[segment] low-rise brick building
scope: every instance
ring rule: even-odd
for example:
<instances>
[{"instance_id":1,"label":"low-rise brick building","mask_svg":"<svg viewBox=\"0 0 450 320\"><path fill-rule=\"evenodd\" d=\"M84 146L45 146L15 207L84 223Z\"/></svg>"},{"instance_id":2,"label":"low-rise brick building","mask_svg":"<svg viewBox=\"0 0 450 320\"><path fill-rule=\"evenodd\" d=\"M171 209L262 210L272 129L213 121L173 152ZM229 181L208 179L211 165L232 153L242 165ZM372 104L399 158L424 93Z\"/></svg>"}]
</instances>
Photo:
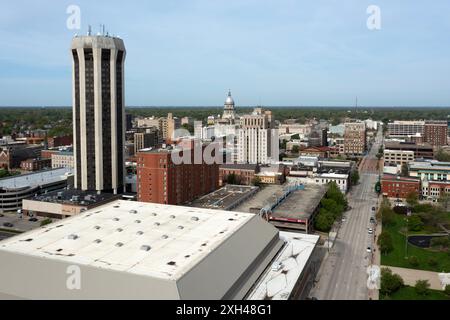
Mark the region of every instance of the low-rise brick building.
<instances>
[{"instance_id":1,"label":"low-rise brick building","mask_svg":"<svg viewBox=\"0 0 450 320\"><path fill-rule=\"evenodd\" d=\"M391 198L405 199L411 192L415 192L420 196L420 179L416 178L408 177L403 177L395 175L385 174L381 178L381 188L383 196Z\"/></svg>"}]
</instances>

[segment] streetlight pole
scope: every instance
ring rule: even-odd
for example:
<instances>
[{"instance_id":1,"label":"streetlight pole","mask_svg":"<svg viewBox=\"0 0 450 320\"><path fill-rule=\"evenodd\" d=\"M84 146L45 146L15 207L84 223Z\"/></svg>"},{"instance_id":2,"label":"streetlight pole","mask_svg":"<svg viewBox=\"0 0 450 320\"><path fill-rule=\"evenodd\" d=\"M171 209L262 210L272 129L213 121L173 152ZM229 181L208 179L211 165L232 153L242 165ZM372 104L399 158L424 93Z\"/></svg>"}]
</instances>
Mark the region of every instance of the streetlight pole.
<instances>
[{"instance_id":1,"label":"streetlight pole","mask_svg":"<svg viewBox=\"0 0 450 320\"><path fill-rule=\"evenodd\" d=\"M405 259L409 258L408 257L407 253L408 247L408 218L406 218L406 228L405 243Z\"/></svg>"}]
</instances>

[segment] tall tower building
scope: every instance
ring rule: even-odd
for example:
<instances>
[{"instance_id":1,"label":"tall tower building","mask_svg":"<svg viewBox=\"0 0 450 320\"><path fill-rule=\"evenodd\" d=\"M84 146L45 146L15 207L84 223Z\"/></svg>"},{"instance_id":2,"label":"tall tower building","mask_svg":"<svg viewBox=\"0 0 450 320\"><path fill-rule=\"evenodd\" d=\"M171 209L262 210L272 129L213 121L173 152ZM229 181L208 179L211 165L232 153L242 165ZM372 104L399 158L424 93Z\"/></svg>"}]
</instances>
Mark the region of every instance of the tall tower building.
<instances>
[{"instance_id":1,"label":"tall tower building","mask_svg":"<svg viewBox=\"0 0 450 320\"><path fill-rule=\"evenodd\" d=\"M91 36L89 32L88 36L77 36L72 39L71 52L73 59L73 123L74 143L75 185L76 189L119 193L123 192L124 176L125 113L124 108L124 63L126 52L124 44L121 39L104 35Z\"/></svg>"},{"instance_id":2,"label":"tall tower building","mask_svg":"<svg viewBox=\"0 0 450 320\"><path fill-rule=\"evenodd\" d=\"M272 112L261 108L255 108L252 114L244 115L240 118L240 123L241 127L238 131L237 140L237 161L240 163L263 164L267 164L273 161L278 161L279 150L278 149L278 131L274 127Z\"/></svg>"}]
</instances>

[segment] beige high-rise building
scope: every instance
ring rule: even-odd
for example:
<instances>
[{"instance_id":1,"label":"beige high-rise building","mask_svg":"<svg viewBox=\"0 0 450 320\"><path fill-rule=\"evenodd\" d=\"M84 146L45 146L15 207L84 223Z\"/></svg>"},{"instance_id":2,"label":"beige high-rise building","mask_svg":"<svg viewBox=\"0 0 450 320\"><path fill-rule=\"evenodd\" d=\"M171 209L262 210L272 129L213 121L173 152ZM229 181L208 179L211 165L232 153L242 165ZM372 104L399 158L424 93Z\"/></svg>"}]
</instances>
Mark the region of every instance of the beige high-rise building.
<instances>
[{"instance_id":1,"label":"beige high-rise building","mask_svg":"<svg viewBox=\"0 0 450 320\"><path fill-rule=\"evenodd\" d=\"M179 118L175 117L174 118L172 113L168 113L166 124L165 124L167 129L166 130L166 136L165 138L167 143L171 143L174 138L175 138L174 134L175 130L180 128L181 126L181 121Z\"/></svg>"},{"instance_id":2,"label":"beige high-rise building","mask_svg":"<svg viewBox=\"0 0 450 320\"><path fill-rule=\"evenodd\" d=\"M237 161L240 163L264 164L270 163L270 160L278 160L278 137L277 130L272 128L274 125L271 111L265 110L261 108L255 108L252 114L247 115L243 115L240 119L241 128L238 130L237 153Z\"/></svg>"},{"instance_id":3,"label":"beige high-rise building","mask_svg":"<svg viewBox=\"0 0 450 320\"><path fill-rule=\"evenodd\" d=\"M89 32L88 36L77 36L72 39L71 52L73 60L73 121L75 176L75 188L83 190L92 190L118 193L122 192L124 183L124 148L125 140L124 133L125 129L124 74L124 64L126 52L123 40L105 35L92 36Z\"/></svg>"},{"instance_id":4,"label":"beige high-rise building","mask_svg":"<svg viewBox=\"0 0 450 320\"><path fill-rule=\"evenodd\" d=\"M366 150L366 127L364 122L351 122L345 123L344 138L344 153L351 155L362 155Z\"/></svg>"}]
</instances>

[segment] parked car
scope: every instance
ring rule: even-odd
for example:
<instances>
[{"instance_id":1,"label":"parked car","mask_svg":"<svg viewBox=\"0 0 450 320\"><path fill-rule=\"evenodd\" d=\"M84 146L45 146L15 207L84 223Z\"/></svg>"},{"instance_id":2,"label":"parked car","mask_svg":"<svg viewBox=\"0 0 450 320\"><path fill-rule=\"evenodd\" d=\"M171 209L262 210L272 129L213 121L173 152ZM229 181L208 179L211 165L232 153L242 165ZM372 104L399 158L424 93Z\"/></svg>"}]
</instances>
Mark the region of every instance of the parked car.
<instances>
[{"instance_id":1,"label":"parked car","mask_svg":"<svg viewBox=\"0 0 450 320\"><path fill-rule=\"evenodd\" d=\"M373 233L373 229L371 228L369 228L368 231L369 234L372 234Z\"/></svg>"},{"instance_id":2,"label":"parked car","mask_svg":"<svg viewBox=\"0 0 450 320\"><path fill-rule=\"evenodd\" d=\"M37 218L33 217L31 218L29 218L28 221L32 222L36 222L39 220Z\"/></svg>"},{"instance_id":3,"label":"parked car","mask_svg":"<svg viewBox=\"0 0 450 320\"><path fill-rule=\"evenodd\" d=\"M4 225L2 226L6 227L10 227L10 228L14 226L12 223L6 222L2 224Z\"/></svg>"},{"instance_id":4,"label":"parked car","mask_svg":"<svg viewBox=\"0 0 450 320\"><path fill-rule=\"evenodd\" d=\"M371 246L367 247L366 251L369 253L373 252L372 251L371 247L369 247Z\"/></svg>"},{"instance_id":5,"label":"parked car","mask_svg":"<svg viewBox=\"0 0 450 320\"><path fill-rule=\"evenodd\" d=\"M0 214L0 217L4 217L4 215L2 214Z\"/></svg>"},{"instance_id":6,"label":"parked car","mask_svg":"<svg viewBox=\"0 0 450 320\"><path fill-rule=\"evenodd\" d=\"M375 211L377 209L374 207L372 207L372 211Z\"/></svg>"}]
</instances>

